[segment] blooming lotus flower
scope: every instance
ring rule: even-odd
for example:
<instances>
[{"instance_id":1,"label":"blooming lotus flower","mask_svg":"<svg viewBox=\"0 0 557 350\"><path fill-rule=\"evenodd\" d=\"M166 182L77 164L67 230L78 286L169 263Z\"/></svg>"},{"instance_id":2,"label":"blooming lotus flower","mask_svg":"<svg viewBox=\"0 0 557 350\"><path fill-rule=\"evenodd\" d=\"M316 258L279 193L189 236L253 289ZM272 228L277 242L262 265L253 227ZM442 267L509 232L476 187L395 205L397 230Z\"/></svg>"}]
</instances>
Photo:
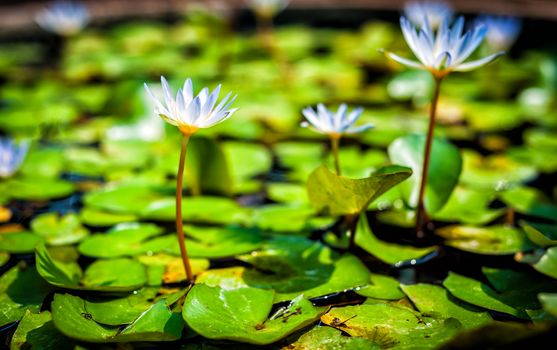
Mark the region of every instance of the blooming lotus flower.
<instances>
[{"instance_id":1,"label":"blooming lotus flower","mask_svg":"<svg viewBox=\"0 0 557 350\"><path fill-rule=\"evenodd\" d=\"M288 6L289 0L248 0L248 3L254 12L263 17L271 18Z\"/></svg>"},{"instance_id":2,"label":"blooming lotus flower","mask_svg":"<svg viewBox=\"0 0 557 350\"><path fill-rule=\"evenodd\" d=\"M480 67L491 62L504 53L501 51L477 60L465 62L478 47L487 34L487 27L483 25L479 25L468 31L463 34L464 23L464 19L460 16L450 28L448 18L445 19L435 35L427 20L424 22L423 27L419 30L408 20L404 17L401 17L400 21L403 34L408 45L420 62L401 57L391 52L385 52L388 57L402 64L410 67L422 69L430 71L437 78L441 78L453 71L469 71Z\"/></svg>"},{"instance_id":3,"label":"blooming lotus flower","mask_svg":"<svg viewBox=\"0 0 557 350\"><path fill-rule=\"evenodd\" d=\"M0 137L0 178L6 178L12 176L18 170L25 158L28 151L29 146L29 142L24 142L16 143L10 139L4 137Z\"/></svg>"},{"instance_id":4,"label":"blooming lotus flower","mask_svg":"<svg viewBox=\"0 0 557 350\"><path fill-rule=\"evenodd\" d=\"M522 25L520 20L512 17L498 16L482 16L477 19L477 22L486 26L487 28L486 42L493 50L508 50L514 43L520 33Z\"/></svg>"},{"instance_id":5,"label":"blooming lotus flower","mask_svg":"<svg viewBox=\"0 0 557 350\"><path fill-rule=\"evenodd\" d=\"M50 6L50 7L43 10L36 16L36 22L45 30L64 36L69 36L77 33L83 29L86 26L90 19L87 8L83 4L66 1L57 1Z\"/></svg>"},{"instance_id":6,"label":"blooming lotus flower","mask_svg":"<svg viewBox=\"0 0 557 350\"><path fill-rule=\"evenodd\" d=\"M146 84L144 84L145 88L155 103L155 111L162 119L171 124L177 126L184 135L191 135L201 128L208 128L224 121L237 111L237 108L229 109L236 97L236 95L230 99L231 93L228 93L224 99L216 106L222 85L218 85L210 94L209 88L204 87L198 95L194 97L193 92L193 85L191 79L187 79L182 88L178 89L175 99L173 93L165 78L161 75L161 81L163 92L163 98L160 99L155 96Z\"/></svg>"},{"instance_id":7,"label":"blooming lotus flower","mask_svg":"<svg viewBox=\"0 0 557 350\"><path fill-rule=\"evenodd\" d=\"M447 3L441 2L411 2L406 5L404 9L405 16L410 19L410 20L415 26L422 26L425 20L429 23L432 29L436 30L445 19L451 19L453 16L453 9Z\"/></svg>"},{"instance_id":8,"label":"blooming lotus flower","mask_svg":"<svg viewBox=\"0 0 557 350\"><path fill-rule=\"evenodd\" d=\"M358 108L347 114L347 104L341 104L336 113L329 110L322 104L318 104L317 111L310 107L305 108L302 112L308 122L302 122L301 127L308 127L319 133L325 134L332 138L339 138L345 134L352 134L362 132L374 127L370 124L366 124L356 127L354 125L360 117L363 111L363 108Z\"/></svg>"}]
</instances>

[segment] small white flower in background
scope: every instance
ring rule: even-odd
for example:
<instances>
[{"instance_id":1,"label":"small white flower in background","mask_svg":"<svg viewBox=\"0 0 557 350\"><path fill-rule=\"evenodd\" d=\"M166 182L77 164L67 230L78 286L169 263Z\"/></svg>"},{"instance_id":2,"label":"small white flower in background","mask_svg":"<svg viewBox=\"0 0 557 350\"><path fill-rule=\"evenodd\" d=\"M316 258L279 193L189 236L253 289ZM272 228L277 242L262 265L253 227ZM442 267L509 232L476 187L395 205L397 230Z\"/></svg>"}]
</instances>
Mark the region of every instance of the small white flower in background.
<instances>
[{"instance_id":1,"label":"small white flower in background","mask_svg":"<svg viewBox=\"0 0 557 350\"><path fill-rule=\"evenodd\" d=\"M4 137L0 137L0 178L6 178L12 176L19 168L23 162L25 158L29 148L29 142L25 141L22 141L18 143L15 142L9 138Z\"/></svg>"},{"instance_id":2,"label":"small white flower in background","mask_svg":"<svg viewBox=\"0 0 557 350\"><path fill-rule=\"evenodd\" d=\"M288 6L289 0L247 0L249 5L255 13L259 15L264 17L271 18Z\"/></svg>"},{"instance_id":3,"label":"small white flower in background","mask_svg":"<svg viewBox=\"0 0 557 350\"><path fill-rule=\"evenodd\" d=\"M348 109L346 104L341 104L336 113L328 109L322 104L317 104L317 111L310 107L303 109L302 112L308 122L301 122L301 127L307 127L319 133L325 134L333 138L339 138L344 134L352 134L362 132L367 130L373 128L373 125L367 124L355 127L354 125L360 117L363 111L363 108L357 108L350 113L348 113Z\"/></svg>"},{"instance_id":4,"label":"small white flower in background","mask_svg":"<svg viewBox=\"0 0 557 350\"><path fill-rule=\"evenodd\" d=\"M522 22L518 18L502 16L481 16L475 22L480 23L487 27L486 43L494 50L509 50L519 36L522 26Z\"/></svg>"},{"instance_id":5,"label":"small white flower in background","mask_svg":"<svg viewBox=\"0 0 557 350\"><path fill-rule=\"evenodd\" d=\"M452 19L454 13L451 6L444 2L411 2L406 4L404 10L405 15L415 26L422 26L427 18L427 20L434 31L442 24L445 19Z\"/></svg>"},{"instance_id":6,"label":"small white flower in background","mask_svg":"<svg viewBox=\"0 0 557 350\"><path fill-rule=\"evenodd\" d=\"M233 113L237 111L237 108L229 109L230 105L234 102L236 96L230 98L232 93L228 93L224 99L216 106L222 85L218 85L210 94L209 88L204 87L198 95L194 97L193 90L193 85L191 79L187 79L182 88L178 89L175 99L173 93L165 78L161 75L161 81L164 98L160 99L155 96L146 84L144 84L145 88L155 103L155 112L165 121L177 127L185 135L190 135L202 128L208 128L222 122L230 117Z\"/></svg>"},{"instance_id":7,"label":"small white flower in background","mask_svg":"<svg viewBox=\"0 0 557 350\"><path fill-rule=\"evenodd\" d=\"M450 19L446 18L441 25L436 34L426 20L421 29L416 28L411 22L404 17L401 17L400 21L403 34L408 45L420 62L401 57L391 52L384 52L388 57L404 65L411 67L430 71L436 78L441 78L453 71L469 71L480 67L494 60L505 52L501 51L480 59L471 61L465 62L478 47L486 36L487 31L487 27L483 25L478 25L468 31L463 32L464 26L464 19L460 16L450 28L449 23Z\"/></svg>"},{"instance_id":8,"label":"small white flower in background","mask_svg":"<svg viewBox=\"0 0 557 350\"><path fill-rule=\"evenodd\" d=\"M45 30L64 36L74 35L80 31L88 24L90 19L88 9L82 4L69 1L56 1L47 8L43 9L36 17L36 22Z\"/></svg>"}]
</instances>

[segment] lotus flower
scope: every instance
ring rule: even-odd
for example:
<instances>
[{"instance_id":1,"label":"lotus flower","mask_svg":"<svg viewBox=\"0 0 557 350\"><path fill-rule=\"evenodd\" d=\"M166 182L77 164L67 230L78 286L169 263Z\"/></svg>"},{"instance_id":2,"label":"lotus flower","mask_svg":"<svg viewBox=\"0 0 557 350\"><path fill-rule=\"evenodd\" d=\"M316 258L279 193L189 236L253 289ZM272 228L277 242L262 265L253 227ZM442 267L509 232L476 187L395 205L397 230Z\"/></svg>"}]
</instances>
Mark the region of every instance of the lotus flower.
<instances>
[{"instance_id":1,"label":"lotus flower","mask_svg":"<svg viewBox=\"0 0 557 350\"><path fill-rule=\"evenodd\" d=\"M0 137L0 178L6 178L12 176L18 170L25 158L29 148L29 142L24 141L17 143L10 139L5 137Z\"/></svg>"},{"instance_id":2,"label":"lotus flower","mask_svg":"<svg viewBox=\"0 0 557 350\"><path fill-rule=\"evenodd\" d=\"M218 85L211 93L205 86L198 95L194 97L193 90L193 85L191 79L187 79L182 88L178 90L175 97L166 79L161 76L161 81L163 92L163 98L156 97L148 86L144 84L145 88L155 103L155 111L162 119L171 124L177 126L184 135L190 135L202 128L208 128L224 121L230 117L238 108L229 109L230 105L234 102L236 96L230 98L231 92L216 106L222 85Z\"/></svg>"},{"instance_id":3,"label":"lotus flower","mask_svg":"<svg viewBox=\"0 0 557 350\"><path fill-rule=\"evenodd\" d=\"M520 33L522 25L520 20L514 17L496 16L482 16L477 19L477 22L486 26L487 28L486 43L494 50L507 50L511 48Z\"/></svg>"},{"instance_id":4,"label":"lotus flower","mask_svg":"<svg viewBox=\"0 0 557 350\"><path fill-rule=\"evenodd\" d=\"M404 9L405 16L416 26L422 26L425 20L429 23L432 29L436 30L445 19L451 19L453 16L453 9L447 3L441 2L411 2L406 5Z\"/></svg>"},{"instance_id":5,"label":"lotus flower","mask_svg":"<svg viewBox=\"0 0 557 350\"><path fill-rule=\"evenodd\" d=\"M370 124L365 124L360 126L354 127L354 125L360 117L363 111L363 108L358 108L349 113L346 104L341 104L336 113L329 110L322 104L318 104L317 111L310 107L305 108L302 112L307 120L308 121L301 124L302 127L309 127L316 132L328 135L334 138L339 138L344 134L352 134L362 132L374 127Z\"/></svg>"},{"instance_id":6,"label":"lotus flower","mask_svg":"<svg viewBox=\"0 0 557 350\"><path fill-rule=\"evenodd\" d=\"M88 10L83 4L67 1L57 1L49 7L42 10L36 17L36 22L45 30L64 36L70 36L75 34L82 30L88 23L90 19Z\"/></svg>"}]
</instances>

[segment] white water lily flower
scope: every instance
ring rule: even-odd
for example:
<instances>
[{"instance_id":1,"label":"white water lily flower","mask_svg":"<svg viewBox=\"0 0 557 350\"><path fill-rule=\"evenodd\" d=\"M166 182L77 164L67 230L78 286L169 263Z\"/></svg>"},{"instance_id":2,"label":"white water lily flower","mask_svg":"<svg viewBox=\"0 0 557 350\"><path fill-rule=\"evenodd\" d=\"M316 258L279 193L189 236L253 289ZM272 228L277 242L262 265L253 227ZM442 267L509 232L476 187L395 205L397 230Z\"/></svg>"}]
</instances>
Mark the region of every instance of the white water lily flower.
<instances>
[{"instance_id":1,"label":"white water lily flower","mask_svg":"<svg viewBox=\"0 0 557 350\"><path fill-rule=\"evenodd\" d=\"M405 15L414 25L419 26L423 25L424 21L427 20L433 30L437 29L445 19L451 19L454 13L451 6L444 2L412 2L405 5L404 10Z\"/></svg>"},{"instance_id":2,"label":"white water lily flower","mask_svg":"<svg viewBox=\"0 0 557 350\"><path fill-rule=\"evenodd\" d=\"M491 62L504 53L502 51L474 61L465 62L478 47L486 36L487 31L487 27L482 25L476 26L463 34L464 24L464 19L460 16L450 28L449 23L449 19L445 19L436 34L433 31L427 20L424 23L423 27L419 30L408 20L404 17L401 17L400 21L403 34L408 45L420 62L401 57L391 52L384 52L388 57L404 65L415 68L429 70L436 78L441 78L453 71L469 71L480 67Z\"/></svg>"},{"instance_id":3,"label":"white water lily flower","mask_svg":"<svg viewBox=\"0 0 557 350\"><path fill-rule=\"evenodd\" d=\"M322 104L317 104L317 111L310 107L303 109L302 112L308 122L302 122L301 126L310 128L314 131L327 135L334 138L339 138L344 134L352 134L362 132L367 130L373 128L373 124L365 124L360 126L354 127L354 125L360 117L363 111L362 107L354 109L351 113L347 113L348 109L346 104L341 104L336 113L329 110Z\"/></svg>"},{"instance_id":4,"label":"white water lily flower","mask_svg":"<svg viewBox=\"0 0 557 350\"><path fill-rule=\"evenodd\" d=\"M4 137L0 137L0 178L6 178L12 176L18 170L25 158L29 148L29 143L26 141L24 141L17 143L10 139Z\"/></svg>"},{"instance_id":5,"label":"white water lily flower","mask_svg":"<svg viewBox=\"0 0 557 350\"><path fill-rule=\"evenodd\" d=\"M204 87L198 95L194 97L193 90L193 85L191 79L187 79L182 88L178 89L175 99L173 93L165 78L161 75L161 81L163 92L163 98L160 99L155 96L146 84L144 84L145 88L155 103L155 111L162 119L171 124L177 126L184 135L190 135L202 128L208 128L224 121L237 111L237 108L229 109L230 105L234 102L236 96L230 98L231 93L228 93L224 99L216 106L222 85L218 85L210 94L209 88Z\"/></svg>"},{"instance_id":6,"label":"white water lily flower","mask_svg":"<svg viewBox=\"0 0 557 350\"><path fill-rule=\"evenodd\" d=\"M289 0L248 0L248 3L254 12L261 16L267 17L271 18L288 6Z\"/></svg>"},{"instance_id":7,"label":"white water lily flower","mask_svg":"<svg viewBox=\"0 0 557 350\"><path fill-rule=\"evenodd\" d=\"M69 36L77 33L83 29L88 23L90 19L88 10L83 4L71 2L72 1L58 1L41 11L36 17L36 22L45 30L64 36Z\"/></svg>"},{"instance_id":8,"label":"white water lily flower","mask_svg":"<svg viewBox=\"0 0 557 350\"><path fill-rule=\"evenodd\" d=\"M494 50L507 50L511 48L520 33L522 25L521 21L518 19L513 17L499 16L482 16L477 19L477 23L481 23L487 27L486 43Z\"/></svg>"}]
</instances>

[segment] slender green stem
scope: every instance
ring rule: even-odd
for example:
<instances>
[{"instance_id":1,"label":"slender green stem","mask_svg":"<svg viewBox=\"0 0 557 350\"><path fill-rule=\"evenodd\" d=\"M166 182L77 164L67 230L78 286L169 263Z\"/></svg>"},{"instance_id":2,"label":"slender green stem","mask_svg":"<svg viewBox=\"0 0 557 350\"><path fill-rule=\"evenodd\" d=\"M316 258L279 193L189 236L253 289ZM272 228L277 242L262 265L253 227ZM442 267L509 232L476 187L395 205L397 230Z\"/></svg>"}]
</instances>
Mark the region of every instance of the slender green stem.
<instances>
[{"instance_id":1,"label":"slender green stem","mask_svg":"<svg viewBox=\"0 0 557 350\"><path fill-rule=\"evenodd\" d=\"M434 92L431 103L428 128L423 160L421 179L416 215L416 232L418 236L423 236L423 226L429 219L425 208L424 199L425 189L427 184L427 180L430 160L431 148L433 141L437 108L440 92L443 77L435 77L435 85Z\"/></svg>"},{"instance_id":2,"label":"slender green stem","mask_svg":"<svg viewBox=\"0 0 557 350\"><path fill-rule=\"evenodd\" d=\"M340 176L341 174L340 164L339 159L339 142L340 138L335 136L331 136L330 138L331 142L331 152L333 156L336 173L336 175Z\"/></svg>"},{"instance_id":3,"label":"slender green stem","mask_svg":"<svg viewBox=\"0 0 557 350\"><path fill-rule=\"evenodd\" d=\"M184 173L185 161L190 135L184 134L182 139L179 166L177 176L176 199L176 230L182 259L188 282L193 283L194 279L186 247L185 238L183 231L182 206L183 179Z\"/></svg>"}]
</instances>

